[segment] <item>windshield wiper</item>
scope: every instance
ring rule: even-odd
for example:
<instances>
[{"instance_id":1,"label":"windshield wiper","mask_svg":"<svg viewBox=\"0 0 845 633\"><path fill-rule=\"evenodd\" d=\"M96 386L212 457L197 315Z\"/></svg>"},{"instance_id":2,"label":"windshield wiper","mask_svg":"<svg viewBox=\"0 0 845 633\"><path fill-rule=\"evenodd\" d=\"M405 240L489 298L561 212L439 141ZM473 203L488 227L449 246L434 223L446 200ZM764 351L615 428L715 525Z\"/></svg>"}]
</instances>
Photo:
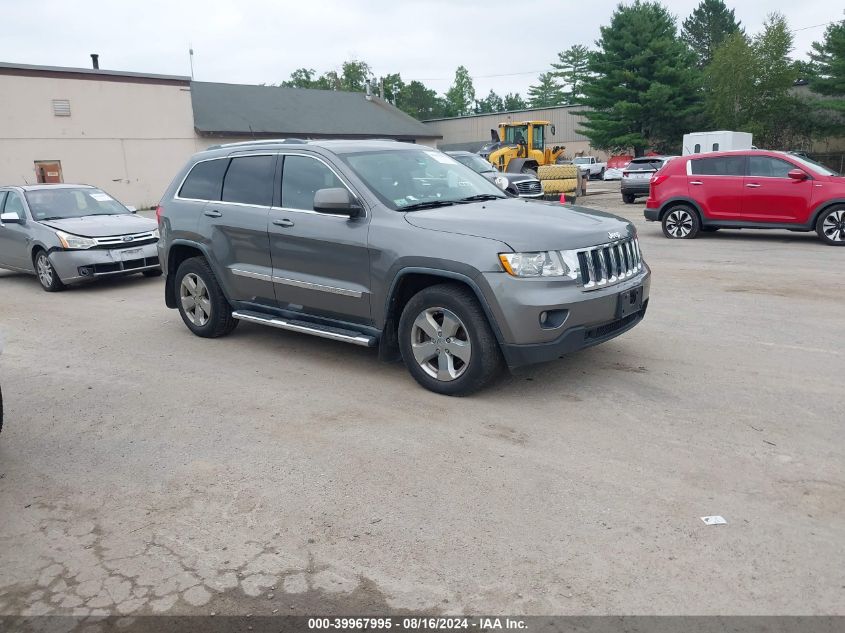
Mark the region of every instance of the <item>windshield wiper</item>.
<instances>
[{"instance_id":1,"label":"windshield wiper","mask_svg":"<svg viewBox=\"0 0 845 633\"><path fill-rule=\"evenodd\" d=\"M398 210L403 211L409 211L426 209L454 205L457 201L449 200L434 200L432 201L428 201L420 202L402 207Z\"/></svg>"},{"instance_id":2,"label":"windshield wiper","mask_svg":"<svg viewBox=\"0 0 845 633\"><path fill-rule=\"evenodd\" d=\"M490 200L505 199L505 196L500 196L492 194L478 194L476 195L470 196L462 198L458 201L463 202L468 202Z\"/></svg>"},{"instance_id":3,"label":"windshield wiper","mask_svg":"<svg viewBox=\"0 0 845 633\"><path fill-rule=\"evenodd\" d=\"M67 218L60 216L49 216L51 217L47 217L38 219L39 222L63 219L67 219Z\"/></svg>"}]
</instances>

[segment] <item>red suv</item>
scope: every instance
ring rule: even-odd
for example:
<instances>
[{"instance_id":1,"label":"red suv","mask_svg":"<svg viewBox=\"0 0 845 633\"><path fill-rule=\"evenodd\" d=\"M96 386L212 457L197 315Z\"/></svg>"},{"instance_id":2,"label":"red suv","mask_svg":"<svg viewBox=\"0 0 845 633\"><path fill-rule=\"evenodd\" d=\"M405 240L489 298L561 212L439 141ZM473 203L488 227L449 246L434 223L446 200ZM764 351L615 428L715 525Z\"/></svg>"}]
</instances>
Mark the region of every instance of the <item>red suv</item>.
<instances>
[{"instance_id":1,"label":"red suv","mask_svg":"<svg viewBox=\"0 0 845 633\"><path fill-rule=\"evenodd\" d=\"M723 228L762 228L817 232L822 241L830 245L845 246L845 178L833 171L802 156L783 152L752 150L689 155L671 159L650 179L650 191L644 213L646 220L662 222L664 236L675 239L693 239L700 231L711 232Z\"/></svg>"}]
</instances>

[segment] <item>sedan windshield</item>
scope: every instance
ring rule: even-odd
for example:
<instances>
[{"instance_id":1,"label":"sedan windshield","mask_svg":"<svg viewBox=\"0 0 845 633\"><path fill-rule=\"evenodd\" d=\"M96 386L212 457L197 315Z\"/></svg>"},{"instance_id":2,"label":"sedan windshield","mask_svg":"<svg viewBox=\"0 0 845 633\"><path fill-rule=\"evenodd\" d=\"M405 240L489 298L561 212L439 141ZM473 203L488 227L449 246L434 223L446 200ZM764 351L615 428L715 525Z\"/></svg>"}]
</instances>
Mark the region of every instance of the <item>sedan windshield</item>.
<instances>
[{"instance_id":1,"label":"sedan windshield","mask_svg":"<svg viewBox=\"0 0 845 633\"><path fill-rule=\"evenodd\" d=\"M496 171L491 163L477 155L455 155L454 158L461 163L472 169L478 173L488 173L494 171Z\"/></svg>"},{"instance_id":2,"label":"sedan windshield","mask_svg":"<svg viewBox=\"0 0 845 633\"><path fill-rule=\"evenodd\" d=\"M394 210L408 210L450 205L487 199L506 197L500 189L486 179L448 155L435 150L410 149L366 152L345 154L342 158L384 204Z\"/></svg>"},{"instance_id":3,"label":"sedan windshield","mask_svg":"<svg viewBox=\"0 0 845 633\"><path fill-rule=\"evenodd\" d=\"M104 192L95 188L63 188L41 189L24 192L33 217L37 221L51 219L58 219L75 218L96 215L110 215L127 214L131 212L120 203Z\"/></svg>"}]
</instances>

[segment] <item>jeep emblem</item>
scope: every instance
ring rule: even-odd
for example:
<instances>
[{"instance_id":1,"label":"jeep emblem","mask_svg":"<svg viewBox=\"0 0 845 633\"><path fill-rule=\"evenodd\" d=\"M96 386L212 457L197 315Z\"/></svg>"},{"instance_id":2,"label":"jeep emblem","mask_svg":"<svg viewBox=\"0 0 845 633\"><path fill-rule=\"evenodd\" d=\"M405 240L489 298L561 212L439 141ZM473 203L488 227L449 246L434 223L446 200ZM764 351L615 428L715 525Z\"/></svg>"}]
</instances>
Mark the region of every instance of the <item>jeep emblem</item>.
<instances>
[{"instance_id":1,"label":"jeep emblem","mask_svg":"<svg viewBox=\"0 0 845 633\"><path fill-rule=\"evenodd\" d=\"M618 232L608 232L608 235L609 239L613 240L617 239L621 239L621 234Z\"/></svg>"}]
</instances>

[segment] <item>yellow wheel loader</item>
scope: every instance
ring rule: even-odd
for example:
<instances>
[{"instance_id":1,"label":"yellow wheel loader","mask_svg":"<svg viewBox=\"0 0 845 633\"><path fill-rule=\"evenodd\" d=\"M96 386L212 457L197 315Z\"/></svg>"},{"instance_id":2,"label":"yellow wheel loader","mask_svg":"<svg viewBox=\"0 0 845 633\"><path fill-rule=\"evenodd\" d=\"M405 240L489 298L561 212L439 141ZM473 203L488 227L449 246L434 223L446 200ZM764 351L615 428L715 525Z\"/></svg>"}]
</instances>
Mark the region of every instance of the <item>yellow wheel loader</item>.
<instances>
[{"instance_id":1,"label":"yellow wheel loader","mask_svg":"<svg viewBox=\"0 0 845 633\"><path fill-rule=\"evenodd\" d=\"M495 130L491 130L491 136L494 141L498 141L502 145L490 153L488 159L499 171L505 172L530 174L536 177L540 166L549 165L554 165L556 160L564 152L565 146L557 146L550 148L545 147L545 135L546 127L550 125L550 131L553 136L556 128L547 121L525 121L519 122L500 123L498 135Z\"/></svg>"}]
</instances>

